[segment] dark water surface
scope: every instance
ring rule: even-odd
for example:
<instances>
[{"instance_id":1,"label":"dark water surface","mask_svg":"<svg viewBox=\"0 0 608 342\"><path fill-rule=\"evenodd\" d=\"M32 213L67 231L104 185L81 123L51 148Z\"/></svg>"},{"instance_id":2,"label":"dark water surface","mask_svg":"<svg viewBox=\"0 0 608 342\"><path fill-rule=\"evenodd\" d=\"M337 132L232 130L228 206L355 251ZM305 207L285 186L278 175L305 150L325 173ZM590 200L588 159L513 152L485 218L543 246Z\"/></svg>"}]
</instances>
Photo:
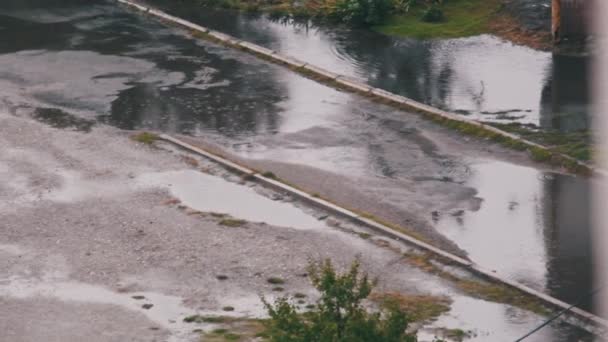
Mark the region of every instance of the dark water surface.
<instances>
[{"instance_id":1,"label":"dark water surface","mask_svg":"<svg viewBox=\"0 0 608 342\"><path fill-rule=\"evenodd\" d=\"M295 57L333 71L358 78L374 86L447 110L456 112L482 121L506 123L517 122L563 131L586 129L589 125L588 58L557 55L511 44L489 35L459 39L423 40L390 37L367 30L356 30L282 20L271 20L266 14L254 14L204 8L196 5L196 1L146 0L148 2L173 14L205 26Z\"/></svg>"},{"instance_id":2,"label":"dark water surface","mask_svg":"<svg viewBox=\"0 0 608 342\"><path fill-rule=\"evenodd\" d=\"M89 130L92 120L125 129L147 129L205 137L244 157L302 164L358 180L366 191L380 193L388 205L406 206L469 253L472 261L570 302L591 289L590 228L588 211L590 180L550 173L501 161L480 159L473 155L458 159L446 155L420 131L429 123L350 94L337 91L240 52L191 39L181 31L164 27L153 20L132 14L108 1L19 1L0 2L0 105L15 113L34 108L34 118L60 128ZM475 116L486 117L481 111L520 110L507 115L522 115L531 122L543 123L542 112L549 102L551 107L586 112L586 88L578 88L560 101L552 99L585 70L585 61L564 59L504 43L487 36L458 40L423 42L392 39L369 33L287 26L223 11L210 16L192 13L203 24L274 48L295 49L330 69L363 77L409 96L427 98L431 102L469 111ZM558 118L551 114L546 124L568 130L586 125L579 115ZM560 334L548 340L571 341ZM591 300L587 297L582 307L590 310ZM450 197L467 197L462 203ZM497 120L501 114L486 115Z\"/></svg>"}]
</instances>

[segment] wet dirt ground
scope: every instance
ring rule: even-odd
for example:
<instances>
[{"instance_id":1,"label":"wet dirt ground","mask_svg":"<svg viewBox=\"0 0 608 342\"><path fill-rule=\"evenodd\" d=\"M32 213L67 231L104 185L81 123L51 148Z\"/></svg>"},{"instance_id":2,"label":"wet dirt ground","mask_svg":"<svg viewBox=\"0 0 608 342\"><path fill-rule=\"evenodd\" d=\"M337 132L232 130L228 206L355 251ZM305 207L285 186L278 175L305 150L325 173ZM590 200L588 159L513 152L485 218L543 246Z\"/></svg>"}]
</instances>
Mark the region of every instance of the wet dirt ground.
<instances>
[{"instance_id":1,"label":"wet dirt ground","mask_svg":"<svg viewBox=\"0 0 608 342\"><path fill-rule=\"evenodd\" d=\"M542 321L542 317L508 305L489 302L464 295L447 282L401 262L401 255L347 231L331 228L318 212L253 184L243 184L239 177L201 159L193 163L193 157L167 147L157 149L131 141L126 133L110 127L97 127L88 133L52 128L27 116L0 114L0 223L0 329L3 333L2 341L80 341L84 338L91 341L195 341L200 338L195 329L210 330L218 325L194 325L182 322L184 318L195 313L253 318L264 317L259 295L273 298L278 295L265 280L272 276L286 280L282 294L305 293L311 303L316 295L302 275L309 259L330 258L342 268L358 256L366 270L380 279L380 291L447 296L453 301L454 308L421 331L422 341L430 340L437 327L457 328L474 331L471 341L510 340ZM249 218L240 205L256 205L246 198L218 199L214 204L208 199L223 183L232 194L258 195L261 208L269 205L291 214L283 217L282 226L249 222L240 227L224 227L215 215L201 215L198 209L223 210ZM590 341L590 336L575 328L559 323L542 332L535 341L568 341L574 336ZM273 217L262 212L251 220L272 222ZM180 207L174 197L180 198L195 209ZM179 183L191 177L187 191ZM226 306L234 306L234 312L221 311ZM290 219L298 222L291 228Z\"/></svg>"}]
</instances>

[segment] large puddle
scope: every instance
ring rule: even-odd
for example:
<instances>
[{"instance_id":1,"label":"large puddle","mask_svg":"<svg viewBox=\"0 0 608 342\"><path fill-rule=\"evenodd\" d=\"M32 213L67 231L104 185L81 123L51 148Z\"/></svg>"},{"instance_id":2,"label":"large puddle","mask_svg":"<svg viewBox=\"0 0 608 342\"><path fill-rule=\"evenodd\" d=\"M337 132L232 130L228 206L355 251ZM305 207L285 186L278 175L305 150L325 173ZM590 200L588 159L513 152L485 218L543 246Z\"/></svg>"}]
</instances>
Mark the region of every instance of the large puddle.
<instances>
[{"instance_id":1,"label":"large puddle","mask_svg":"<svg viewBox=\"0 0 608 342\"><path fill-rule=\"evenodd\" d=\"M191 170L184 170L159 173L150 173L138 177L138 183L147 188L155 186L168 189L173 196L177 198L186 206L204 212L211 212L227 214L236 218L254 222L263 222L271 225L301 229L312 229L325 227L323 223L289 203L271 200L255 192L252 188L242 185L231 183L218 177Z\"/></svg>"},{"instance_id":2,"label":"large puddle","mask_svg":"<svg viewBox=\"0 0 608 342\"><path fill-rule=\"evenodd\" d=\"M459 329L465 333L467 337L462 340L469 342L504 341L515 341L544 322L543 318L517 308L456 295L453 299L450 312L442 316L428 328L422 330L418 337L420 341L433 341L433 337L442 336L440 331L433 330L433 327L448 329ZM542 329L524 340L527 341L543 342L552 341L593 341L589 336L583 338L575 333L568 332L567 324L553 323L550 328ZM474 327L471 322L476 322Z\"/></svg>"},{"instance_id":3,"label":"large puddle","mask_svg":"<svg viewBox=\"0 0 608 342\"><path fill-rule=\"evenodd\" d=\"M435 40L422 41L411 39L389 37L369 31L320 26L312 23L274 20L263 14L255 15L208 9L201 10L188 3L163 0L147 0L152 4L163 8L173 14L211 28L261 45L333 71L361 79L371 85L412 98L419 101L484 121L529 123L542 127L569 131L588 127L589 108L588 81L589 58L555 55L512 44L488 35L459 39Z\"/></svg>"},{"instance_id":4,"label":"large puddle","mask_svg":"<svg viewBox=\"0 0 608 342\"><path fill-rule=\"evenodd\" d=\"M436 228L456 242L468 252L471 259L477 263L500 274L538 289L547 289L552 295L571 303L582 301L581 307L591 311L593 299L585 295L592 290L592 264L589 187L591 180L554 173L545 173L532 168L494 161L477 161L472 168L472 174L467 184L479 190L478 196L483 199L478 210L473 211L467 210L443 213L437 219Z\"/></svg>"}]
</instances>

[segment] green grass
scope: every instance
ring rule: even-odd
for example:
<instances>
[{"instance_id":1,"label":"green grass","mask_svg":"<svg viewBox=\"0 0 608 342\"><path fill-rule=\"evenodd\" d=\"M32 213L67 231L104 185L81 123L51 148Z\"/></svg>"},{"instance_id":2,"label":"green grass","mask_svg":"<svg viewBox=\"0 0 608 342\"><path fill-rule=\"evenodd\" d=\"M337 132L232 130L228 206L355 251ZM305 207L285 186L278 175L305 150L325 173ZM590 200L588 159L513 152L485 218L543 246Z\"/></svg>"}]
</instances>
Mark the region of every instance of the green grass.
<instances>
[{"instance_id":1,"label":"green grass","mask_svg":"<svg viewBox=\"0 0 608 342\"><path fill-rule=\"evenodd\" d=\"M593 144L592 137L592 133L588 130L569 132L564 132L545 130L540 130L515 123L508 124L492 124L496 127L508 132L516 134L523 138L540 144L546 146L554 151L570 156L581 161L591 161L592 157L592 148Z\"/></svg>"},{"instance_id":2,"label":"green grass","mask_svg":"<svg viewBox=\"0 0 608 342\"><path fill-rule=\"evenodd\" d=\"M233 333L226 333L228 334L224 334L224 338L229 341L235 341L240 339L240 335Z\"/></svg>"},{"instance_id":3,"label":"green grass","mask_svg":"<svg viewBox=\"0 0 608 342\"><path fill-rule=\"evenodd\" d=\"M372 294L372 300L385 307L396 306L405 311L409 319L413 322L431 322L446 312L450 311L451 300L446 297L440 297L428 295L410 295L399 293L381 293L381 294Z\"/></svg>"},{"instance_id":4,"label":"green grass","mask_svg":"<svg viewBox=\"0 0 608 342\"><path fill-rule=\"evenodd\" d=\"M155 134L147 132L143 132L132 136L131 139L137 142L144 143L142 144L152 145L155 141L159 139L159 136Z\"/></svg>"},{"instance_id":5,"label":"green grass","mask_svg":"<svg viewBox=\"0 0 608 342\"><path fill-rule=\"evenodd\" d=\"M264 177L272 179L277 179L277 177L273 172L267 171L265 172L263 172L262 175Z\"/></svg>"},{"instance_id":6,"label":"green grass","mask_svg":"<svg viewBox=\"0 0 608 342\"><path fill-rule=\"evenodd\" d=\"M220 225L228 227L232 227L234 228L241 227L246 224L246 221L239 219L227 218L220 220L219 225Z\"/></svg>"},{"instance_id":7,"label":"green grass","mask_svg":"<svg viewBox=\"0 0 608 342\"><path fill-rule=\"evenodd\" d=\"M427 253L405 253L404 260L411 265L450 281L459 289L463 292L473 297L498 303L503 303L516 306L523 309L545 316L550 313L544 305L544 303L538 299L511 287L501 284L472 279L462 278L451 273L444 271L430 260L434 259L445 264L445 262Z\"/></svg>"},{"instance_id":8,"label":"green grass","mask_svg":"<svg viewBox=\"0 0 608 342\"><path fill-rule=\"evenodd\" d=\"M422 22L421 18L426 9L425 5L420 5L410 8L409 12L402 14L390 16L384 24L373 27L374 30L388 35L405 36L423 39L430 38L452 38L470 36L481 34L489 32L489 23L496 13L500 8L500 2L497 0L448 0L440 7L443 11L445 19L441 22L437 23Z\"/></svg>"}]
</instances>

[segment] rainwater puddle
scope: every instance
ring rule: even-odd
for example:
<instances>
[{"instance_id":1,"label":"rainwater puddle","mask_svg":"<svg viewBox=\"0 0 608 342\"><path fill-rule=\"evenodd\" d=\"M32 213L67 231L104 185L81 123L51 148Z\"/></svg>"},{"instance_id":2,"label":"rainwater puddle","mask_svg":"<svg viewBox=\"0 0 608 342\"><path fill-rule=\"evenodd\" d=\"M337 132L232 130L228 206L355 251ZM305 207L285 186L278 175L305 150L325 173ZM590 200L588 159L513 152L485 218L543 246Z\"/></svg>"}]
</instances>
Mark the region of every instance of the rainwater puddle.
<instances>
[{"instance_id":1,"label":"rainwater puddle","mask_svg":"<svg viewBox=\"0 0 608 342\"><path fill-rule=\"evenodd\" d=\"M169 341L182 341L182 337L189 333L190 327L183 322L183 318L194 313L193 311L183 306L181 298L150 292L118 293L105 288L84 283L69 281L49 281L16 277L11 277L7 279L0 279L0 297L7 297L19 299L27 299L37 297L52 298L67 302L115 305L131 311L135 311L144 315L153 322L173 332ZM142 308L143 304L153 304L147 309ZM132 296L143 296L144 298L136 299Z\"/></svg>"},{"instance_id":2,"label":"rainwater puddle","mask_svg":"<svg viewBox=\"0 0 608 342\"><path fill-rule=\"evenodd\" d=\"M521 282L571 303L578 302L580 294L590 292L592 284L591 247L589 212L589 188L591 181L584 178L540 171L536 169L497 161L477 161L472 166L472 175L466 185L478 190L477 196L482 200L478 211L457 211L441 214L436 224L438 230L466 250L473 261L508 278ZM581 306L587 310L591 309L591 300Z\"/></svg>"},{"instance_id":3,"label":"rainwater puddle","mask_svg":"<svg viewBox=\"0 0 608 342\"><path fill-rule=\"evenodd\" d=\"M458 329L468 333L469 337L463 340L469 342L484 342L488 341L507 342L514 341L544 322L545 318L529 312L507 305L489 302L469 297L454 296L450 311L440 317L430 326L423 329L419 333L418 337L421 342L433 341L434 336L441 337L440 333L433 330L438 328L453 329ZM565 329L557 322L526 339L526 341L544 342L549 341L593 341L592 336L582 331L574 332ZM576 334L571 336L568 334Z\"/></svg>"},{"instance_id":4,"label":"rainwater puddle","mask_svg":"<svg viewBox=\"0 0 608 342\"><path fill-rule=\"evenodd\" d=\"M466 38L421 40L388 36L368 30L349 29L307 21L275 20L270 16L262 14L254 15L227 10L200 10L195 3L161 0L148 0L153 6L158 6L174 15L288 55L335 72L356 78L373 86L482 121L531 123L541 127L567 131L587 128L589 124L588 57L563 56L516 45L491 35L482 35Z\"/></svg>"},{"instance_id":5,"label":"rainwater puddle","mask_svg":"<svg viewBox=\"0 0 608 342\"><path fill-rule=\"evenodd\" d=\"M173 196L177 198L186 206L204 212L215 212L228 214L236 218L242 219L253 222L264 222L271 225L301 229L312 229L321 228L325 225L291 204L271 200L257 193L252 188L228 182L224 179L191 170L183 170L158 173L150 173L139 176L137 180L140 185L147 187L160 187L167 188Z\"/></svg>"}]
</instances>

